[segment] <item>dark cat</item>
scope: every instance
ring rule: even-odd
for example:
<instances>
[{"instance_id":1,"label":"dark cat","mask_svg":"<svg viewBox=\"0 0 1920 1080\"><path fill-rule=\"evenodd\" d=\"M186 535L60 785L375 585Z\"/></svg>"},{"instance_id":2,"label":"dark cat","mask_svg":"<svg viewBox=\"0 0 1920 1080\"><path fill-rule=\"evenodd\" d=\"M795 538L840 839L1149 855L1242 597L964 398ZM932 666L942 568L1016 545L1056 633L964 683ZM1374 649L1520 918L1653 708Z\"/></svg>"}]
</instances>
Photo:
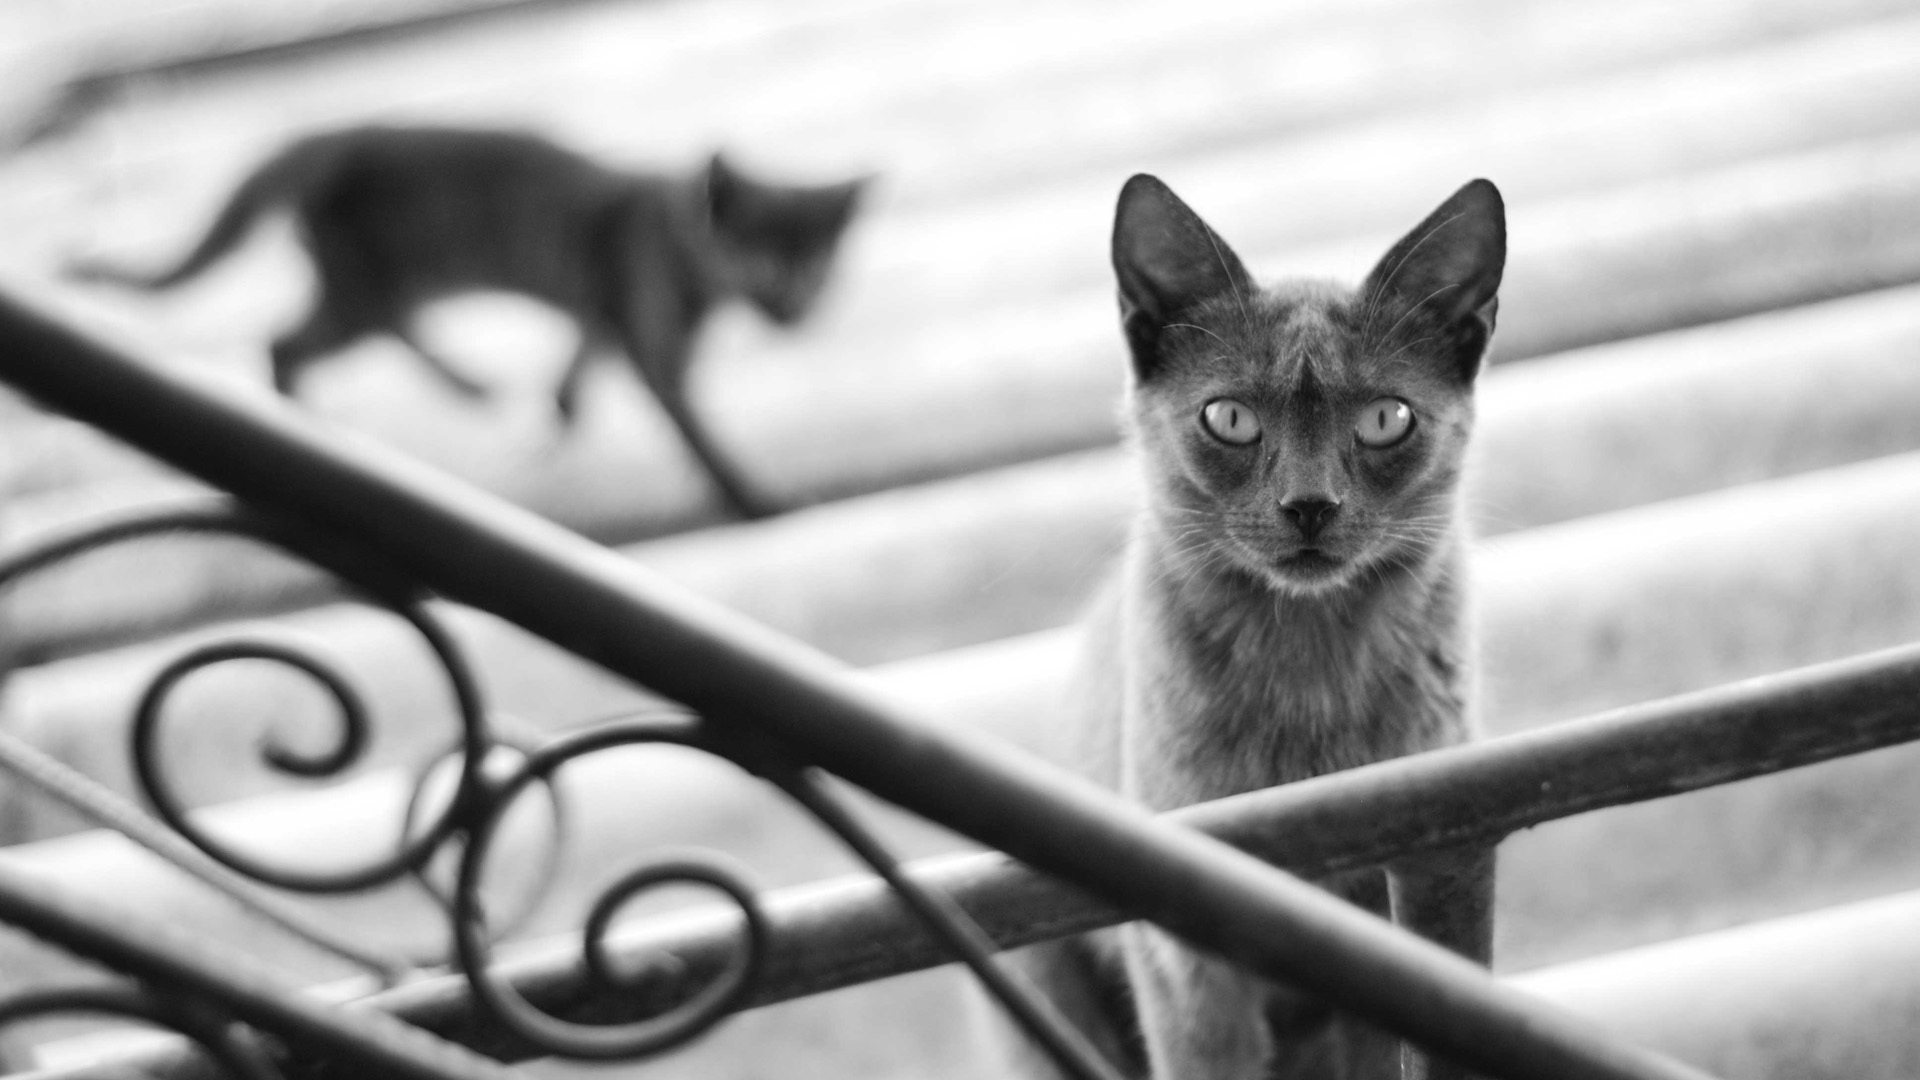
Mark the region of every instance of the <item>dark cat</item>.
<instances>
[{"instance_id":1,"label":"dark cat","mask_svg":"<svg viewBox=\"0 0 1920 1080\"><path fill-rule=\"evenodd\" d=\"M1133 371L1126 415L1146 493L1119 572L1089 621L1086 660L1065 714L1065 757L1092 777L1156 809L1168 809L1456 743L1469 737L1471 662L1463 592L1466 538L1457 494L1477 375L1492 331L1505 254L1504 207L1493 184L1470 182L1390 249L1357 290L1311 280L1258 287L1226 243L1157 179L1136 176L1121 193L1112 247ZM1461 1071L1142 923L1016 953L1029 972L1129 1074L1163 1080L1352 1077L1462 1077ZM1492 852L1474 849L1409 860L1321 884L1483 964L1491 951ZM1052 1066L1011 1041L1013 1076L1056 1075Z\"/></svg>"},{"instance_id":2,"label":"dark cat","mask_svg":"<svg viewBox=\"0 0 1920 1080\"><path fill-rule=\"evenodd\" d=\"M741 174L717 155L691 179L614 171L531 134L439 128L361 127L301 138L267 161L240 184L198 245L170 269L144 274L96 264L77 265L74 276L152 289L169 288L197 274L237 245L261 214L283 208L292 212L318 278L317 297L309 316L271 346L274 385L288 395L306 366L370 334L388 332L409 345L449 385L466 396L482 397L487 390L435 355L413 333L412 316L422 304L463 291L499 288L544 300L572 318L580 330L580 346L555 391L560 416L569 424L576 411L580 380L592 355L611 344L624 352L736 511L753 517L768 510L714 445L687 403L684 379L696 331L710 307L727 296L744 296L776 322L789 325L804 316L819 293L865 180L813 187L764 183Z\"/></svg>"}]
</instances>

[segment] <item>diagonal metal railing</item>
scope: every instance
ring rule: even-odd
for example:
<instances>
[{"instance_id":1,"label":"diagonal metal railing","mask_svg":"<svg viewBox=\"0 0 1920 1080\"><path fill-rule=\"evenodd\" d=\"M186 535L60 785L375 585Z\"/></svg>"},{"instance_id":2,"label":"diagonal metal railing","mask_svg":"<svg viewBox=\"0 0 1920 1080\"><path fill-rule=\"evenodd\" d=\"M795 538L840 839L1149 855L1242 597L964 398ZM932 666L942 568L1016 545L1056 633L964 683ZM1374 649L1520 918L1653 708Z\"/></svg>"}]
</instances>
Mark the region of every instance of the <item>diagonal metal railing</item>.
<instances>
[{"instance_id":1,"label":"diagonal metal railing","mask_svg":"<svg viewBox=\"0 0 1920 1080\"><path fill-rule=\"evenodd\" d=\"M1176 811L1168 816L1305 876L1322 875L1455 845L1493 843L1514 831L1575 814L1698 790L1920 739L1920 646L1909 646L1789 671L1471 745L1399 759ZM762 898L768 946L759 978L737 1007L762 1006L938 966L953 958L884 882L862 876L780 890ZM995 853L926 858L905 870L926 888L951 898L1004 948L1113 925L1127 915L1096 897ZM571 935L525 946L498 974L534 1005L578 1022L624 1023L646 1014L651 999L592 986ZM523 1060L546 1051L493 1022L461 977L426 978L361 1002L500 1060ZM616 964L674 956L668 984L650 987L654 995L675 999L708 982L732 960L737 933L733 918L719 915L643 924L608 941ZM157 1077L193 1076L190 1053L171 1048L134 1055L121 1063ZM354 1062L331 1058L308 1075L345 1078L356 1075Z\"/></svg>"},{"instance_id":2,"label":"diagonal metal railing","mask_svg":"<svg viewBox=\"0 0 1920 1080\"><path fill-rule=\"evenodd\" d=\"M1618 710L1525 734L1399 759L1175 811L1168 816L1306 877L1328 874L1456 845L1493 843L1517 830L1571 815L1689 792L1920 739L1920 646L1907 646ZM760 977L739 1008L768 1005L950 963L952 957L884 882L861 876L780 890L762 898L768 944ZM1128 917L1120 908L997 853L933 857L908 866L907 875L958 903L1003 948L1114 925ZM536 1057L544 1050L491 1022L464 979L446 975L373 995L362 1003L504 1061ZM528 946L499 973L533 1004L579 1021L626 1022L644 1014L644 998L591 987L570 936ZM675 957L669 984L649 988L671 999L706 984L731 961L737 935L733 919L717 913L711 918L644 924L609 941L616 964L667 955ZM180 1055L170 1051L141 1058L141 1071L168 1077ZM349 1078L350 1065L319 1069L316 1076Z\"/></svg>"},{"instance_id":3,"label":"diagonal metal railing","mask_svg":"<svg viewBox=\"0 0 1920 1080\"><path fill-rule=\"evenodd\" d=\"M377 580L404 581L504 618L694 710L735 760L791 761L826 771L1101 897L1129 917L1153 919L1206 949L1297 986L1474 1069L1508 1078L1673 1078L1701 1076L1695 1069L1607 1038L1591 1024L1500 985L1486 970L1332 898L1267 862L988 739L914 723L868 693L830 659L670 585L598 545L396 454L346 435L323 431L285 409L245 400L131 358L11 299L0 298L0 377L56 410L88 422L236 496L256 513Z\"/></svg>"}]
</instances>

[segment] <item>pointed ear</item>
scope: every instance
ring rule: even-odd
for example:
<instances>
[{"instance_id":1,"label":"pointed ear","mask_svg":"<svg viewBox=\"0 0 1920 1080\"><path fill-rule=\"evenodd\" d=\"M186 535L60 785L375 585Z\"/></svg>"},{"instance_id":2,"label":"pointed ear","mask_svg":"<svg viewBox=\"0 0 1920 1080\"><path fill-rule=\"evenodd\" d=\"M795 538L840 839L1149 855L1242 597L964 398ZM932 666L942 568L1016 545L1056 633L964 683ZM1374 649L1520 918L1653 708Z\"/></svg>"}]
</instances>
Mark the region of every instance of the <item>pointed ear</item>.
<instances>
[{"instance_id":1,"label":"pointed ear","mask_svg":"<svg viewBox=\"0 0 1920 1080\"><path fill-rule=\"evenodd\" d=\"M710 217L717 221L726 220L733 212L738 202L743 179L725 158L723 153L717 151L710 156L704 171L705 190Z\"/></svg>"},{"instance_id":2,"label":"pointed ear","mask_svg":"<svg viewBox=\"0 0 1920 1080\"><path fill-rule=\"evenodd\" d=\"M870 173L832 186L828 189L832 194L837 209L836 220L843 224L852 218L865 198L867 192L877 179L877 174Z\"/></svg>"},{"instance_id":3,"label":"pointed ear","mask_svg":"<svg viewBox=\"0 0 1920 1080\"><path fill-rule=\"evenodd\" d=\"M1184 310L1214 296L1251 291L1251 279L1238 257L1214 231L1161 181L1144 173L1130 177L1120 193L1112 241L1112 260L1118 281L1123 326L1139 378L1151 377L1158 365L1159 333Z\"/></svg>"},{"instance_id":4,"label":"pointed ear","mask_svg":"<svg viewBox=\"0 0 1920 1080\"><path fill-rule=\"evenodd\" d=\"M1436 324L1457 347L1456 354L1468 379L1473 376L1492 331L1506 253L1505 206L1496 186L1478 178L1465 185L1390 249L1368 276L1359 293L1371 323L1380 322L1388 328L1421 321Z\"/></svg>"},{"instance_id":5,"label":"pointed ear","mask_svg":"<svg viewBox=\"0 0 1920 1080\"><path fill-rule=\"evenodd\" d=\"M1112 261L1117 274L1124 313L1141 312L1161 322L1170 321L1176 313L1210 297L1248 288L1251 281L1237 256L1215 232L1159 179L1140 173L1126 182L1120 195L1112 241Z\"/></svg>"},{"instance_id":6,"label":"pointed ear","mask_svg":"<svg viewBox=\"0 0 1920 1080\"><path fill-rule=\"evenodd\" d=\"M880 174L876 172L867 172L841 183L837 187L844 192L844 197L850 205L854 205L864 198L867 192L879 182Z\"/></svg>"}]
</instances>

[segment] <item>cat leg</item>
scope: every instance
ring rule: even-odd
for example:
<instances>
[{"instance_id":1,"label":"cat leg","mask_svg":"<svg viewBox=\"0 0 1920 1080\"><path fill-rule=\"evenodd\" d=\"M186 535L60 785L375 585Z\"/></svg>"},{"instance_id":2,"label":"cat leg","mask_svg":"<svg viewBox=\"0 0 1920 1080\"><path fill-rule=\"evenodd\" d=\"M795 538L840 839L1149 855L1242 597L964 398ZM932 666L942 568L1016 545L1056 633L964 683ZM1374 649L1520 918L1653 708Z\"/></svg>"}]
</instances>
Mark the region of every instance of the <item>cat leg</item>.
<instances>
[{"instance_id":1,"label":"cat leg","mask_svg":"<svg viewBox=\"0 0 1920 1080\"><path fill-rule=\"evenodd\" d=\"M1022 978L1052 1003L1059 1014L1091 1043L1095 1050L1129 1080L1145 1080L1145 1061L1138 1048L1137 1020L1111 933L1065 938L1004 953L999 958L1014 976ZM986 1074L1018 1080L1068 1080L1068 1074L1007 1014L1005 1008L976 983L970 987L970 1004L990 1067Z\"/></svg>"},{"instance_id":2,"label":"cat leg","mask_svg":"<svg viewBox=\"0 0 1920 1080\"><path fill-rule=\"evenodd\" d=\"M554 390L556 412L562 429L571 429L577 419L580 386L596 353L597 342L589 335L583 332L572 357Z\"/></svg>"},{"instance_id":3,"label":"cat leg","mask_svg":"<svg viewBox=\"0 0 1920 1080\"><path fill-rule=\"evenodd\" d=\"M1482 965L1491 965L1495 879L1495 848L1456 848L1397 861L1388 868L1393 920L1401 926ZM1473 1075L1461 1067L1405 1046L1403 1075L1409 1080L1462 1080Z\"/></svg>"},{"instance_id":4,"label":"cat leg","mask_svg":"<svg viewBox=\"0 0 1920 1080\"><path fill-rule=\"evenodd\" d=\"M731 462L708 437L703 423L697 418L676 390L673 394L659 393L660 403L679 431L689 448L702 463L730 508L743 518L761 518L776 512L776 508L759 497L745 481Z\"/></svg>"},{"instance_id":5,"label":"cat leg","mask_svg":"<svg viewBox=\"0 0 1920 1080\"><path fill-rule=\"evenodd\" d=\"M757 518L770 515L778 509L757 496L725 454L709 439L704 425L689 406L684 389L684 378L692 341L684 328L674 332L669 312L655 310L650 318L631 320L615 328L629 361L680 433L687 446L705 468L730 508L742 518Z\"/></svg>"},{"instance_id":6,"label":"cat leg","mask_svg":"<svg viewBox=\"0 0 1920 1080\"><path fill-rule=\"evenodd\" d=\"M1127 969L1134 992L1153 1080L1262 1080L1272 1057L1273 1042L1264 1012L1269 990L1263 979L1226 961L1196 951L1161 930L1143 923L1126 927L1125 950Z\"/></svg>"},{"instance_id":7,"label":"cat leg","mask_svg":"<svg viewBox=\"0 0 1920 1080\"><path fill-rule=\"evenodd\" d=\"M1402 1041L1390 1032L1353 1015L1335 1009L1322 1000L1284 986L1275 985L1265 1012L1275 1045L1273 1067L1268 1074L1276 1080L1394 1080L1402 1075ZM1370 869L1343 874L1317 882L1326 891L1384 919L1390 914L1388 879L1382 870Z\"/></svg>"}]
</instances>

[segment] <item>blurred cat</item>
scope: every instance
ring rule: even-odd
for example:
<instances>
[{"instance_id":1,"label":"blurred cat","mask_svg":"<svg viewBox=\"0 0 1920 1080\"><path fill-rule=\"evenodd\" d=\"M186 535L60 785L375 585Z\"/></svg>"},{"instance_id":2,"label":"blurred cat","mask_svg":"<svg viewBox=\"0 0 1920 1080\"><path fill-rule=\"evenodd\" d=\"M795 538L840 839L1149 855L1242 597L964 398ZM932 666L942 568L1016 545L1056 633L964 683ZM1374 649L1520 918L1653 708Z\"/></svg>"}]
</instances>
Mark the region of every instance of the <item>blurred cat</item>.
<instances>
[{"instance_id":1,"label":"blurred cat","mask_svg":"<svg viewBox=\"0 0 1920 1080\"><path fill-rule=\"evenodd\" d=\"M272 342L274 386L290 396L306 366L368 335L386 332L402 340L455 391L477 399L488 391L426 348L412 329L420 306L458 292L497 288L549 302L577 323L580 345L555 390L559 415L569 425L577 412L580 381L593 355L611 345L622 350L737 513L754 517L771 511L714 444L687 402L685 378L697 329L712 306L731 296L745 297L778 324L793 324L809 311L827 278L841 238L854 215L865 180L814 186L769 183L748 177L716 155L692 177L670 177L610 169L537 136L503 131L367 126L308 136L284 148L242 181L198 244L172 267L144 274L99 263L76 263L72 276L153 290L169 288L198 274L237 245L263 213L290 210L318 278L316 301L302 323Z\"/></svg>"}]
</instances>

